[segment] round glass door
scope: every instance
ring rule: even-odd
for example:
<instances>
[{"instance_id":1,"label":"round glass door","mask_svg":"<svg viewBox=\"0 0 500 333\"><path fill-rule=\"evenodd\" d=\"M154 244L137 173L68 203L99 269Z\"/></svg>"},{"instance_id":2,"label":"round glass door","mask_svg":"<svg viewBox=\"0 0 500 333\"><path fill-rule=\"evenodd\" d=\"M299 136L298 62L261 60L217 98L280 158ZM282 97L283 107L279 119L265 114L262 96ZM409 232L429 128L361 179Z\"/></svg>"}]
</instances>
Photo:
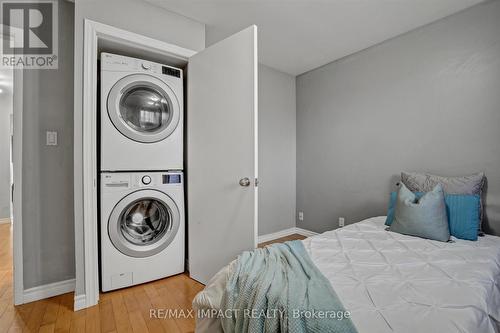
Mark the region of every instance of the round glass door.
<instances>
[{"instance_id":1,"label":"round glass door","mask_svg":"<svg viewBox=\"0 0 500 333\"><path fill-rule=\"evenodd\" d=\"M141 132L152 133L160 131L168 126L172 115L171 104L167 98L160 92L152 87L144 86L132 86L125 91L121 96L119 106L121 117L127 125L136 131Z\"/></svg>"},{"instance_id":2,"label":"round glass door","mask_svg":"<svg viewBox=\"0 0 500 333\"><path fill-rule=\"evenodd\" d=\"M149 143L160 141L166 138L174 131L178 124L180 111L179 104L175 95L171 89L162 81L152 76L140 74L135 74L126 77L117 82L110 91L108 98L108 114L113 124L123 135L132 140L140 142Z\"/></svg>"},{"instance_id":3,"label":"round glass door","mask_svg":"<svg viewBox=\"0 0 500 333\"><path fill-rule=\"evenodd\" d=\"M172 242L179 228L179 212L177 207L173 200L165 194L161 192L153 190L141 190L133 193L123 199L117 204L110 217L108 224L108 230L110 238L113 244L118 250L126 255L137 257L142 257L151 256L162 251Z\"/></svg>"},{"instance_id":4,"label":"round glass door","mask_svg":"<svg viewBox=\"0 0 500 333\"><path fill-rule=\"evenodd\" d=\"M171 228L172 220L170 209L161 202L155 199L150 198L148 199L140 199L129 204L122 213L120 217L120 231L127 241L133 244L140 245L147 245L155 243L159 239Z\"/></svg>"}]
</instances>

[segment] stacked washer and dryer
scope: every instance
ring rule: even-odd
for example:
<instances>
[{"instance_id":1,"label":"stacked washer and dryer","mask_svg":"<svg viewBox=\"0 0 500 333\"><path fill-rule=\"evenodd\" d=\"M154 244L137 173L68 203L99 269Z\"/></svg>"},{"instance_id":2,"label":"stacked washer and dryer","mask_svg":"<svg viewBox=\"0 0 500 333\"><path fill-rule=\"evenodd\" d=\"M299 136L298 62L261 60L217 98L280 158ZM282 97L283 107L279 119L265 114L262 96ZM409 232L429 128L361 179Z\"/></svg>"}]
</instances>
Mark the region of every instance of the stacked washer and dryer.
<instances>
[{"instance_id":1,"label":"stacked washer and dryer","mask_svg":"<svg viewBox=\"0 0 500 333\"><path fill-rule=\"evenodd\" d=\"M184 271L185 243L183 154L183 75L182 70L166 65L108 53L102 53L100 79L101 84L100 123L100 274L102 291L108 291L167 277Z\"/></svg>"}]
</instances>

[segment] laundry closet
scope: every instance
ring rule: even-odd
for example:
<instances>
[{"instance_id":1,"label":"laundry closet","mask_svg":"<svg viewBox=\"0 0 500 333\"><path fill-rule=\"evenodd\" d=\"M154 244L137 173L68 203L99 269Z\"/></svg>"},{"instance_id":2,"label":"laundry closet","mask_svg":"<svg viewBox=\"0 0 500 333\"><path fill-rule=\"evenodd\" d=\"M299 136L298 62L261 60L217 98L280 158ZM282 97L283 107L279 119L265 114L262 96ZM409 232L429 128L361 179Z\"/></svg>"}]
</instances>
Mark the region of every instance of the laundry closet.
<instances>
[{"instance_id":1,"label":"laundry closet","mask_svg":"<svg viewBox=\"0 0 500 333\"><path fill-rule=\"evenodd\" d=\"M95 156L98 244L100 290L104 292L150 281L181 273L187 270L193 279L206 284L211 277L238 254L257 246L257 164L257 28L252 26L201 51L185 56L186 52L177 52L177 46L164 43L153 49L136 46L129 41L103 38L98 39L97 49L99 61L98 71Z\"/></svg>"}]
</instances>

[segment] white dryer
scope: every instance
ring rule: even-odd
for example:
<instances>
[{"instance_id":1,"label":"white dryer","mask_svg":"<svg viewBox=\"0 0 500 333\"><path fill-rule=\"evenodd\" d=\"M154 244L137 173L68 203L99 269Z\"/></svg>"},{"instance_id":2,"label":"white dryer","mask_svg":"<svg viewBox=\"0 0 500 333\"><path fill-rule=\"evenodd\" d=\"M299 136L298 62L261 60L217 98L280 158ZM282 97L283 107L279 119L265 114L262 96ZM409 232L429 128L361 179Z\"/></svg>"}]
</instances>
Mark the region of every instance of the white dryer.
<instances>
[{"instance_id":1,"label":"white dryer","mask_svg":"<svg viewBox=\"0 0 500 333\"><path fill-rule=\"evenodd\" d=\"M102 291L109 291L166 277L184 272L185 250L185 236L183 172L139 172L135 173L101 173L100 226L100 241L101 287Z\"/></svg>"},{"instance_id":2,"label":"white dryer","mask_svg":"<svg viewBox=\"0 0 500 333\"><path fill-rule=\"evenodd\" d=\"M153 62L107 53L101 53L101 73L100 80L101 84L100 123L100 171L179 170L183 170L183 74L181 69Z\"/></svg>"}]
</instances>

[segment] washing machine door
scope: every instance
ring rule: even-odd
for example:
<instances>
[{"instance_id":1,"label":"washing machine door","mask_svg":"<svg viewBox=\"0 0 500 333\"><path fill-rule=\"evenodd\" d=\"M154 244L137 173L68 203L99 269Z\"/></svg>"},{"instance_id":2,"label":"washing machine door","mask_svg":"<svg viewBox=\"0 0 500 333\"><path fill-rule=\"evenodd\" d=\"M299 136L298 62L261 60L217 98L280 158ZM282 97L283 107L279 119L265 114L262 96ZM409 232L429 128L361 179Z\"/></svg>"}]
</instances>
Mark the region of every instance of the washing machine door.
<instances>
[{"instance_id":1,"label":"washing machine door","mask_svg":"<svg viewBox=\"0 0 500 333\"><path fill-rule=\"evenodd\" d=\"M180 105L176 95L173 91L166 83L155 77L143 74L134 74L125 77L118 81L112 88L108 96L107 103L108 114L113 124L120 133L132 140L143 143L151 143L160 141L168 137L177 128L180 117Z\"/></svg>"},{"instance_id":2,"label":"washing machine door","mask_svg":"<svg viewBox=\"0 0 500 333\"><path fill-rule=\"evenodd\" d=\"M169 196L162 192L154 190L140 190L130 194L121 200L114 208L110 216L108 223L108 232L112 243L119 251L128 256L137 257L147 257L152 256L164 250L174 239L178 231L180 223L180 216L178 207L175 203Z\"/></svg>"}]
</instances>

